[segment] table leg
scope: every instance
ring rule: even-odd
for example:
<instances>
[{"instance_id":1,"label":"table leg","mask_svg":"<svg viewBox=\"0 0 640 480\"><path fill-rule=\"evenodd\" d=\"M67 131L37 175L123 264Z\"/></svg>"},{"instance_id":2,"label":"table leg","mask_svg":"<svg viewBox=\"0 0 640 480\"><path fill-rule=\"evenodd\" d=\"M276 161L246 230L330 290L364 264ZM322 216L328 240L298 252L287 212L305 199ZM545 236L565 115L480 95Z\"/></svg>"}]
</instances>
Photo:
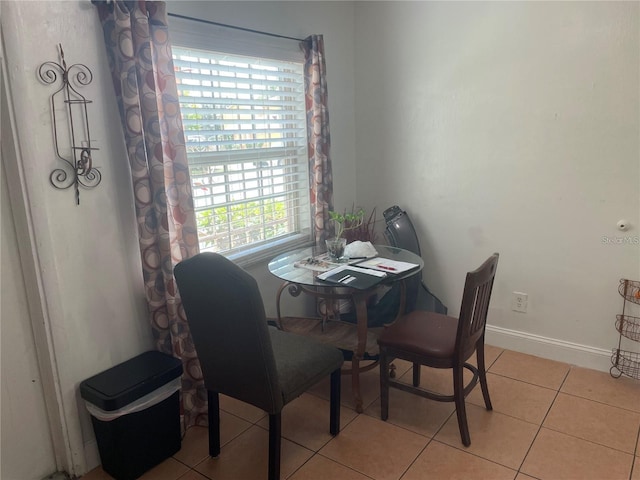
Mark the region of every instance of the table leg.
<instances>
[{"instance_id":1,"label":"table leg","mask_svg":"<svg viewBox=\"0 0 640 480\"><path fill-rule=\"evenodd\" d=\"M358 292L353 294L353 299L356 310L357 328L357 345L352 357L352 367L351 371L352 379L352 388L355 404L356 412L363 413L363 401L360 389L360 361L363 360L366 348L367 332L367 300L368 294Z\"/></svg>"}]
</instances>

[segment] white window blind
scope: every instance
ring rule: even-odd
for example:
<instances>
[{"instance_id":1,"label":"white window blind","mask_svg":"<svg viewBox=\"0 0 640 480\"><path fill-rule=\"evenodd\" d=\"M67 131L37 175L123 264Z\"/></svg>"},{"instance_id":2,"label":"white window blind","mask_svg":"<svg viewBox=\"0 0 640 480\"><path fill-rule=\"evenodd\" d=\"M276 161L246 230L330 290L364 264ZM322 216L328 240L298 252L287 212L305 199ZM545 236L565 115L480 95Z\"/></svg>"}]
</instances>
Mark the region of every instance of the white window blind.
<instances>
[{"instance_id":1,"label":"white window blind","mask_svg":"<svg viewBox=\"0 0 640 480\"><path fill-rule=\"evenodd\" d=\"M275 246L291 247L291 243L309 242L310 235L309 183L303 69L302 63L173 46L173 57L184 127L201 251L216 251L235 258L249 258L273 253Z\"/></svg>"}]
</instances>

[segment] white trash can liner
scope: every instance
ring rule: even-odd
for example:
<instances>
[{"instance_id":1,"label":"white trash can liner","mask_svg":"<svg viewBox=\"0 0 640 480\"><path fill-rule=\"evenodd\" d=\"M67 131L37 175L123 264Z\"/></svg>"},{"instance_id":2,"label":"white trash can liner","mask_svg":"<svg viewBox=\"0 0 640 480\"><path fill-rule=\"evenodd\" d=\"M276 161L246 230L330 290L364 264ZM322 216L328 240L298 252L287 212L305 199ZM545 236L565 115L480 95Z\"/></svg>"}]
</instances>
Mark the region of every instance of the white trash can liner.
<instances>
[{"instance_id":1,"label":"white trash can liner","mask_svg":"<svg viewBox=\"0 0 640 480\"><path fill-rule=\"evenodd\" d=\"M141 397L119 409L111 411L106 411L101 409L92 403L85 400L86 406L90 414L99 420L104 421L112 421L124 415L140 412L161 402L169 397L181 388L181 378L178 377L146 395Z\"/></svg>"}]
</instances>

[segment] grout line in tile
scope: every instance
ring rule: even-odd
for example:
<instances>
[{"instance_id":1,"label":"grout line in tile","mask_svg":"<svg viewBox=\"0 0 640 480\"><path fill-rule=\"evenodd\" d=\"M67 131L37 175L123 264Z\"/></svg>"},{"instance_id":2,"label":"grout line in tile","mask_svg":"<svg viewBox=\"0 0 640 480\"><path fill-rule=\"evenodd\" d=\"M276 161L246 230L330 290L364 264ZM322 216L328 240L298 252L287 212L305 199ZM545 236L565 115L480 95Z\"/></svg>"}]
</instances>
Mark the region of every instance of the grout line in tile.
<instances>
[{"instance_id":1,"label":"grout line in tile","mask_svg":"<svg viewBox=\"0 0 640 480\"><path fill-rule=\"evenodd\" d=\"M522 460L518 468L518 472L520 472L531 450L539 435L544 423L557 399L560 393L560 389L566 380L569 373L570 369L569 369L559 387L558 390L554 390L555 394L553 400L550 404L543 418L538 426L537 431Z\"/></svg>"},{"instance_id":2,"label":"grout line in tile","mask_svg":"<svg viewBox=\"0 0 640 480\"><path fill-rule=\"evenodd\" d=\"M323 458L338 464L350 470L366 477L372 480L376 480L375 478L350 466L346 465L342 463L337 460L330 458L320 453L318 453L313 456L319 456Z\"/></svg>"},{"instance_id":3,"label":"grout line in tile","mask_svg":"<svg viewBox=\"0 0 640 480\"><path fill-rule=\"evenodd\" d=\"M602 446L632 456L632 462L629 476L629 480L634 479L634 471L637 474L640 469L640 426L637 434L634 453L623 452L607 445L602 445L598 443L555 430L544 425L545 421L558 398L560 393L577 398L581 398L604 405L635 413L639 412L578 395L561 391L566 382L569 375L575 367L571 364L560 385L557 389L534 384L525 381L521 379L498 374L494 372L489 373L527 384L555 391L555 395L539 425L535 422L526 422L532 423L538 426L536 433L519 466L516 471L510 467L505 467L516 472L516 478L519 473L526 474L521 470L534 444L543 428L576 438L594 445ZM419 434L405 427L393 424L397 427L415 434L420 435L428 439L426 444L400 476L400 478L404 477L417 460L424 452L427 447L434 441L446 446L452 447L498 465L503 465L480 455L469 452L458 446L445 444L435 439L436 437L455 413L455 409L442 423L436 431L430 436ZM318 451L334 438L332 437L316 451L314 451L288 438L287 440L312 452L308 460L290 475L291 477L310 460L317 455L339 464L343 467L358 473L371 480L375 480L375 478L323 455ZM195 469L209 458L208 454L194 465L190 466L172 456L172 458L183 465L188 466L188 471L176 478L181 478L192 472L199 474L203 478L211 478ZM254 422L249 421L239 416L222 409L226 413L246 422L250 425L255 425L264 430L266 430L258 424L263 417ZM341 430L345 428L361 415L367 415L375 419L379 419L374 415L364 413L357 414L347 422L341 425ZM507 350L503 349L491 363L486 365L487 371ZM246 429L230 439L227 444L246 432ZM309 391L308 393L322 399L326 400L326 398ZM183 441L188 429L187 428L182 435ZM502 415L517 418L507 414L501 413ZM376 401L380 396L376 396L372 403ZM340 408L350 408L347 404ZM201 425L197 428L208 428Z\"/></svg>"},{"instance_id":4,"label":"grout line in tile","mask_svg":"<svg viewBox=\"0 0 640 480\"><path fill-rule=\"evenodd\" d=\"M461 446L462 444L455 446L439 441L434 438L432 442L438 443L446 447L453 448L457 449L463 452L483 460L508 469L514 472L516 477L520 471L513 468L490 459L468 450L463 446Z\"/></svg>"},{"instance_id":5,"label":"grout line in tile","mask_svg":"<svg viewBox=\"0 0 640 480\"><path fill-rule=\"evenodd\" d=\"M605 406L618 409L627 412L634 414L640 415L640 411L630 409L617 405L616 405L599 400L580 395L578 395L571 393L561 391L557 392L569 396L589 401Z\"/></svg>"},{"instance_id":6,"label":"grout line in tile","mask_svg":"<svg viewBox=\"0 0 640 480\"><path fill-rule=\"evenodd\" d=\"M415 458L411 461L407 467L401 474L399 478L399 480L403 480L402 479L417 460L431 443L434 441L433 438L429 438L428 442L426 444L418 453Z\"/></svg>"}]
</instances>

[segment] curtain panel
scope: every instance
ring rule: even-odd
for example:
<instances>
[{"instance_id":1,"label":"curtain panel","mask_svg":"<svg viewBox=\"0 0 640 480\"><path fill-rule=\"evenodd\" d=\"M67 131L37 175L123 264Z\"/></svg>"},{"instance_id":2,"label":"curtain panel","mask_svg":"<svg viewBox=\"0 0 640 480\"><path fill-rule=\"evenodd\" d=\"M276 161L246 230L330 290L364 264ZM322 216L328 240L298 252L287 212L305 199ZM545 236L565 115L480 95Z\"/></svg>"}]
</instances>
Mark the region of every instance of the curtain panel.
<instances>
[{"instance_id":1,"label":"curtain panel","mask_svg":"<svg viewBox=\"0 0 640 480\"><path fill-rule=\"evenodd\" d=\"M329 221L329 211L333 209L333 184L330 154L330 136L324 43L322 35L313 35L306 38L301 44L305 57L304 73L305 77L305 96L306 104L311 206L315 240L316 244L324 246L324 241L335 234L333 222Z\"/></svg>"},{"instance_id":2,"label":"curtain panel","mask_svg":"<svg viewBox=\"0 0 640 480\"><path fill-rule=\"evenodd\" d=\"M94 0L103 29L105 44L125 138L133 186L145 291L153 336L158 350L174 355L182 360L184 368L182 380L182 413L185 428L197 423L206 425L206 393L199 364L173 276L173 268L177 263L198 253L199 249L196 223L185 144L167 25L166 5L162 1L102 1Z\"/></svg>"}]
</instances>

